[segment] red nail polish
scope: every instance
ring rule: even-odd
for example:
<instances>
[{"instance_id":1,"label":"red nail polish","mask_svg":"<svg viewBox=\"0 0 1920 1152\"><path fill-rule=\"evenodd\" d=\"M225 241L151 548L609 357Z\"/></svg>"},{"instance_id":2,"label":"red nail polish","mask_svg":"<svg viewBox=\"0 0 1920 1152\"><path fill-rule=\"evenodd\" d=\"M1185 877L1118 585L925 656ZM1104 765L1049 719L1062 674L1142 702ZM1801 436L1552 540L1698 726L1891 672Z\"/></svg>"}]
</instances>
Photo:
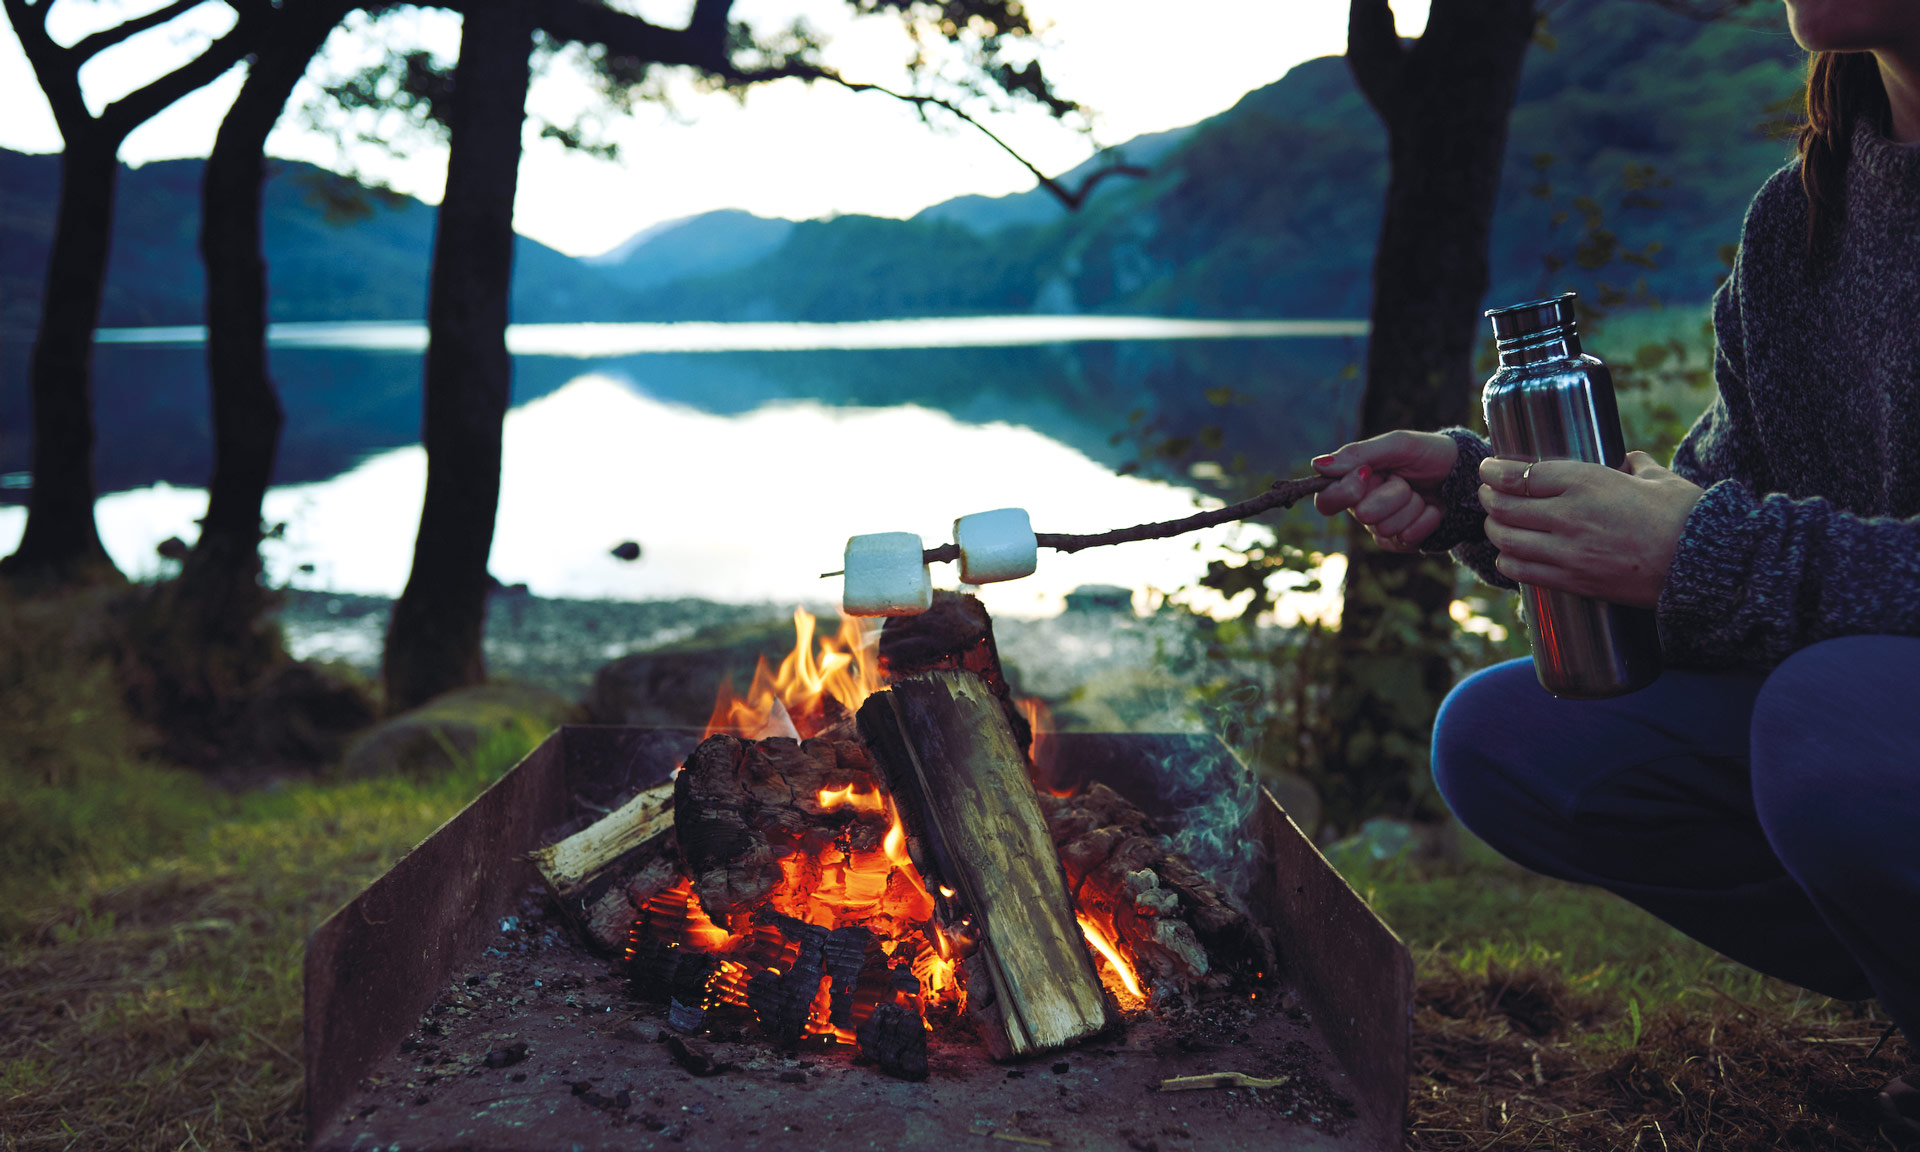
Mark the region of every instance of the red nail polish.
<instances>
[{"instance_id":1,"label":"red nail polish","mask_svg":"<svg viewBox=\"0 0 1920 1152\"><path fill-rule=\"evenodd\" d=\"M1363 464L1356 470L1358 475L1362 480L1366 480L1370 478L1372 474L1372 470L1370 465Z\"/></svg>"}]
</instances>

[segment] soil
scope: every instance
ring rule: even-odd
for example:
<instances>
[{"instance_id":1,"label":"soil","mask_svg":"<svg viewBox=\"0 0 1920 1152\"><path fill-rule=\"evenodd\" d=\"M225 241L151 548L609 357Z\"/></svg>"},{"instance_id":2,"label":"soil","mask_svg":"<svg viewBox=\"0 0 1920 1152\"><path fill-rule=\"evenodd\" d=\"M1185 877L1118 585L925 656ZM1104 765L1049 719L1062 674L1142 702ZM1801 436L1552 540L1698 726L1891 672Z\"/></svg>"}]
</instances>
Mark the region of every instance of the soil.
<instances>
[{"instance_id":1,"label":"soil","mask_svg":"<svg viewBox=\"0 0 1920 1152\"><path fill-rule=\"evenodd\" d=\"M1308 1021L1285 1005L1216 1001L1179 1021L1138 1016L1120 1033L1024 1063L995 1065L964 1030L938 1030L928 1038L930 1077L919 1084L888 1078L848 1046L812 1043L784 1052L763 1039L745 1014L711 1024L693 1059L677 1048L660 1011L634 998L610 961L579 948L531 894L472 971L456 977L395 1054L374 1070L340 1124L317 1140L317 1149L450 1146L466 1148L573 1147L763 1149L927 1149L1037 1147L1174 1152L1249 1149L1352 1149L1352 1110ZM1157 1092L1164 1078L1226 1071L1287 1080L1275 1088Z\"/></svg>"}]
</instances>

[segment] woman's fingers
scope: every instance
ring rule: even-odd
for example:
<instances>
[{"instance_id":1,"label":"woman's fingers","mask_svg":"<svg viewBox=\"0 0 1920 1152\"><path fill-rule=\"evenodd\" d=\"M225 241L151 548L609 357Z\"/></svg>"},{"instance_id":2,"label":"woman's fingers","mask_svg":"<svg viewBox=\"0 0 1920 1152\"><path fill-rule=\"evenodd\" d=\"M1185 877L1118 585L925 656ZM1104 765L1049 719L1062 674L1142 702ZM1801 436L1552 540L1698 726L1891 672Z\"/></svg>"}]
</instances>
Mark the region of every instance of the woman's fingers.
<instances>
[{"instance_id":1,"label":"woman's fingers","mask_svg":"<svg viewBox=\"0 0 1920 1152\"><path fill-rule=\"evenodd\" d=\"M1487 484L1482 484L1477 491L1481 503L1490 518L1508 526L1548 531L1555 525L1554 510L1540 497L1529 498L1507 494Z\"/></svg>"},{"instance_id":2,"label":"woman's fingers","mask_svg":"<svg viewBox=\"0 0 1920 1152\"><path fill-rule=\"evenodd\" d=\"M1562 558L1563 542L1550 533L1512 525L1489 516L1484 526L1487 539L1505 556L1510 556L1517 560L1557 564Z\"/></svg>"},{"instance_id":3,"label":"woman's fingers","mask_svg":"<svg viewBox=\"0 0 1920 1152\"><path fill-rule=\"evenodd\" d=\"M1405 537L1418 519L1430 506L1423 500L1413 495L1399 507L1376 522L1372 527L1376 534L1386 536Z\"/></svg>"},{"instance_id":4,"label":"woman's fingers","mask_svg":"<svg viewBox=\"0 0 1920 1152\"><path fill-rule=\"evenodd\" d=\"M1490 457L1481 462L1479 471L1482 482L1499 492L1521 498L1540 498L1560 495L1578 480L1582 470L1601 466L1580 461L1556 460L1531 462Z\"/></svg>"},{"instance_id":5,"label":"woman's fingers","mask_svg":"<svg viewBox=\"0 0 1920 1152\"><path fill-rule=\"evenodd\" d=\"M1393 475L1385 478L1352 509L1354 516L1363 524L1372 527L1398 512L1410 502L1418 502L1419 498L1403 478Z\"/></svg>"},{"instance_id":6,"label":"woman's fingers","mask_svg":"<svg viewBox=\"0 0 1920 1152\"><path fill-rule=\"evenodd\" d=\"M1357 505L1382 483L1383 477L1370 466L1363 464L1344 475L1332 485L1315 495L1315 509L1325 515L1334 515Z\"/></svg>"}]
</instances>

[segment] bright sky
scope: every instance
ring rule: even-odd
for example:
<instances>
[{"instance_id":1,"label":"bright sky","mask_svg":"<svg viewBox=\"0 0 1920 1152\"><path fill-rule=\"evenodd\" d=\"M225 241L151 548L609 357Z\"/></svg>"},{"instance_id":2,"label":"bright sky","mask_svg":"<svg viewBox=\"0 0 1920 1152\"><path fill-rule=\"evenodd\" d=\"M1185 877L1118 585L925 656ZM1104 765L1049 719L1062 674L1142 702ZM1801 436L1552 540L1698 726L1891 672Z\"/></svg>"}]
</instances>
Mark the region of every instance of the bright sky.
<instances>
[{"instance_id":1,"label":"bright sky","mask_svg":"<svg viewBox=\"0 0 1920 1152\"><path fill-rule=\"evenodd\" d=\"M925 125L912 110L884 96L783 82L754 89L744 102L679 86L670 109L653 103L606 122L603 133L624 149L618 164L564 152L555 142L529 139L518 195L516 225L522 233L571 254L597 254L657 222L730 206L792 219L851 213L904 216L959 194L1001 195L1033 187L1032 176L977 132L960 124ZM1058 91L1096 111L1093 139L1102 144L1191 123L1224 109L1305 59L1342 52L1347 0L1026 0L1030 15L1046 30L1039 54ZM891 17L852 19L843 0L737 0L735 17L777 28L801 15L830 38L826 59L850 78L903 86L908 40ZM103 53L81 73L93 109L185 60L233 19L225 5L210 0L185 16ZM268 142L270 154L339 168L351 164L429 202L438 202L444 179L445 149L422 147L400 162L370 151L343 157L331 140L288 115ZM133 132L120 153L128 163L205 154L242 78L237 69ZM33 152L59 151L60 136L10 26L0 28L0 147ZM994 129L1049 174L1063 171L1091 155L1089 138L1033 110L991 118ZM52 0L52 34L61 43L162 5L164 0ZM385 22L391 43L457 55L458 18L430 9ZM341 75L378 54L357 21L336 33L294 104L312 94L314 76ZM563 67L534 85L529 107L560 121L593 102L585 84ZM662 23L683 23L692 0L640 0L632 9ZM1426 0L1396 0L1402 35L1416 35L1425 24Z\"/></svg>"}]
</instances>

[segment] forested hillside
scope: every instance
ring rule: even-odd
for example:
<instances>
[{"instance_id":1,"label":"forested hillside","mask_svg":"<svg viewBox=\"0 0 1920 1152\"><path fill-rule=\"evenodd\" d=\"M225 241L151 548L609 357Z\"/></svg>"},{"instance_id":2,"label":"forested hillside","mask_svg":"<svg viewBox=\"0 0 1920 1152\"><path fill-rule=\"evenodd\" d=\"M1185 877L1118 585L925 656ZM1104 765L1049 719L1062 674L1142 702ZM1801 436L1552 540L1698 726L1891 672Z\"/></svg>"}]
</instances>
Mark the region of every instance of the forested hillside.
<instances>
[{"instance_id":1,"label":"forested hillside","mask_svg":"<svg viewBox=\"0 0 1920 1152\"><path fill-rule=\"evenodd\" d=\"M846 216L796 227L783 249L749 268L648 295L647 317L845 319L947 312L1092 311L1220 316L1364 316L1385 171L1384 133L1339 58L1310 61L1191 131L1142 182L1112 184L1081 213L1034 224L1030 192L1001 210L1021 223L988 231L976 202L967 215L932 210L909 222ZM1567 287L1594 289L1596 276L1625 287L1644 274L1651 292L1673 302L1706 299L1753 192L1790 154L1786 142L1763 126L1790 114L1803 59L1775 12L1767 28L1690 21L1649 4L1581 0L1556 7L1549 33L1530 51L1510 134L1495 238L1493 299L1508 300ZM1657 243L1650 270L1607 251L1607 234L1641 254ZM1615 255L1598 274L1580 267L1575 246L1597 236L1588 261ZM1553 253L1567 262L1550 274L1543 258ZM1590 210L1597 209L1600 232L1586 235Z\"/></svg>"}]
</instances>

